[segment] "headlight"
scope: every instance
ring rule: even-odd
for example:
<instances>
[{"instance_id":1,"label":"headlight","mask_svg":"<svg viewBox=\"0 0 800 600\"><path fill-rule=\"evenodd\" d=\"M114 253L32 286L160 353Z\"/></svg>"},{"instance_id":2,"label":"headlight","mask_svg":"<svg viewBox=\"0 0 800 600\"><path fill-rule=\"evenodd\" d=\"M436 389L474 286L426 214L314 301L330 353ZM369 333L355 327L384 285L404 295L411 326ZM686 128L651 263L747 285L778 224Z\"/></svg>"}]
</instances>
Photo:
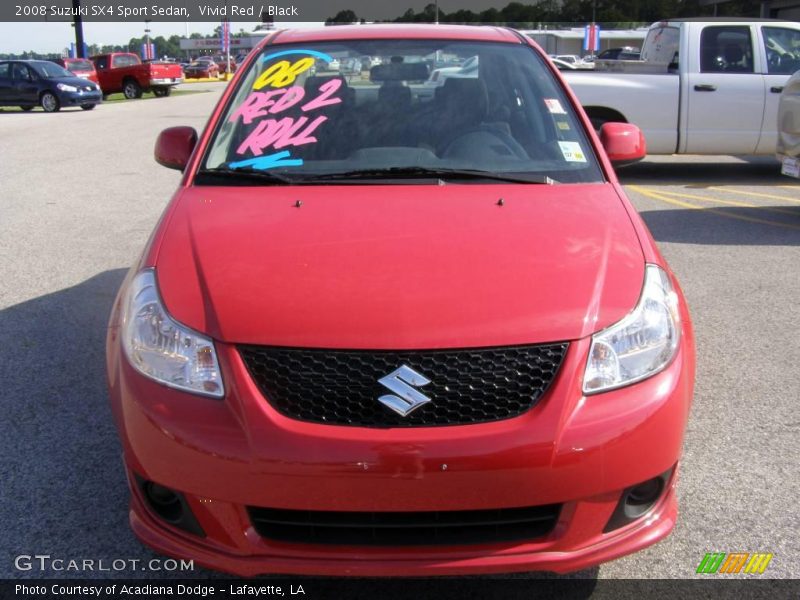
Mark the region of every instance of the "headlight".
<instances>
[{"instance_id":1,"label":"headlight","mask_svg":"<svg viewBox=\"0 0 800 600\"><path fill-rule=\"evenodd\" d=\"M74 86L68 85L69 84L58 83L57 88L62 91L69 92L77 92L78 88Z\"/></svg>"},{"instance_id":2,"label":"headlight","mask_svg":"<svg viewBox=\"0 0 800 600\"><path fill-rule=\"evenodd\" d=\"M654 265L647 265L642 293L636 308L618 323L594 335L584 376L583 393L590 394L615 389L644 379L657 373L668 365L677 351L680 336L678 300L667 275L662 269Z\"/></svg>"},{"instance_id":3,"label":"headlight","mask_svg":"<svg viewBox=\"0 0 800 600\"><path fill-rule=\"evenodd\" d=\"M220 398L224 396L224 389L213 341L173 320L163 307L158 293L154 270L149 269L141 272L131 282L123 310L122 336L124 349L130 363L142 374L170 387L194 393Z\"/></svg>"}]
</instances>

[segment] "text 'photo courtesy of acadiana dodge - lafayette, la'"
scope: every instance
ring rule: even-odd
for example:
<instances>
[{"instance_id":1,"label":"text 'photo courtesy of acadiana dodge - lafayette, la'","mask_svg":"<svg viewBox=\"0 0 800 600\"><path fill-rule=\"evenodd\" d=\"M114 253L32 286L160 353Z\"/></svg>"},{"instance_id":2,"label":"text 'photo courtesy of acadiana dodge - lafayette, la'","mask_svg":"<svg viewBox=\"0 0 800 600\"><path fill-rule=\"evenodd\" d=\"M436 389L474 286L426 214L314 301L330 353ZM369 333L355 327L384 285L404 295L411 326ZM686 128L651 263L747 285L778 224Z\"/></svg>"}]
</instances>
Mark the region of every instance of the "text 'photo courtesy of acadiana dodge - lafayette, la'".
<instances>
[{"instance_id":1,"label":"text 'photo courtesy of acadiana dodge - lafayette, la'","mask_svg":"<svg viewBox=\"0 0 800 600\"><path fill-rule=\"evenodd\" d=\"M110 3L75 6L38 5L34 6L16 5L14 15L18 17L31 17L70 18L79 17L88 18L95 17L124 20L139 18L156 20L160 18L181 18L188 19L194 15L210 20L227 19L239 20L258 19L263 15L274 17L300 17L299 7L291 4L285 5L263 4L242 4L230 3L209 5L199 4L190 9L183 5L172 5L161 3L144 6L133 6L122 3Z\"/></svg>"},{"instance_id":2,"label":"text 'photo courtesy of acadiana dodge - lafayette, la'","mask_svg":"<svg viewBox=\"0 0 800 600\"><path fill-rule=\"evenodd\" d=\"M20 597L31 596L82 597L122 597L137 598L151 596L207 598L214 596L255 598L272 596L291 597L306 597L307 593L302 584L277 585L263 584L217 584L213 585L197 584L152 584L148 583L93 585L57 584L15 584L13 589L16 596Z\"/></svg>"}]
</instances>

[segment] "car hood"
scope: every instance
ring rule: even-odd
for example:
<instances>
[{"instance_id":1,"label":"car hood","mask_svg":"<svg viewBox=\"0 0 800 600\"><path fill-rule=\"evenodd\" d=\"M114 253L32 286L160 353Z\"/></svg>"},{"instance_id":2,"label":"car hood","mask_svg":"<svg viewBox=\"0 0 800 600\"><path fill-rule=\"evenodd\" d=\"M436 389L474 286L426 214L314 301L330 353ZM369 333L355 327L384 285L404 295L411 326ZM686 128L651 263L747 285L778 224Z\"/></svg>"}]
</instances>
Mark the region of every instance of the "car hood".
<instances>
[{"instance_id":1,"label":"car hood","mask_svg":"<svg viewBox=\"0 0 800 600\"><path fill-rule=\"evenodd\" d=\"M180 191L155 258L158 283L168 312L179 321L224 342L324 348L391 349L478 347L570 340L584 337L621 319L635 306L643 284L644 260L639 241L622 202L611 184L571 185L520 185L228 187L189 187Z\"/></svg>"}]
</instances>

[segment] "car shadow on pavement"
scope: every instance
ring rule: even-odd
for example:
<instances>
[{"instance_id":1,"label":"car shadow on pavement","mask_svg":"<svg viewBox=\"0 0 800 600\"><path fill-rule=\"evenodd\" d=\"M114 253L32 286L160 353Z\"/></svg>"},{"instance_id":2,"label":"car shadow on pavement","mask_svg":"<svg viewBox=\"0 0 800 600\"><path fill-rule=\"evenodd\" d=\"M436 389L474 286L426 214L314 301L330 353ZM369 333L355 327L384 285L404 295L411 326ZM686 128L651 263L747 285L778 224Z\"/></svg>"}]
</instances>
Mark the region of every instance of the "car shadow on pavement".
<instances>
[{"instance_id":1,"label":"car shadow on pavement","mask_svg":"<svg viewBox=\"0 0 800 600\"><path fill-rule=\"evenodd\" d=\"M626 166L617 170L618 179L625 185L677 185L697 189L719 186L767 186L782 185L791 186L796 185L800 190L800 181L780 174L780 164L771 156L738 157L734 160L719 160L712 157L688 157L678 162L673 161L663 162L645 159L641 162Z\"/></svg>"},{"instance_id":2,"label":"car shadow on pavement","mask_svg":"<svg viewBox=\"0 0 800 600\"><path fill-rule=\"evenodd\" d=\"M800 245L800 206L783 206L777 207L730 207L716 206L712 208L651 210L639 212L656 240L660 242L713 245L792 246Z\"/></svg>"},{"instance_id":3,"label":"car shadow on pavement","mask_svg":"<svg viewBox=\"0 0 800 600\"><path fill-rule=\"evenodd\" d=\"M120 447L107 398L104 350L107 322L116 293L125 275L126 269L104 271L80 284L0 310L0 451L4 460L0 461L0 544L5 556L0 559L0 578L128 578L169 579L190 577L220 579L228 576L196 567L192 572L98 569L101 559L107 567L116 559L147 561L158 556L137 542L128 525L128 491L122 464ZM568 598L587 598L596 584L598 567L563 576L548 573L460 578L398 579L358 579L358 591L375 589L381 598L409 597L409 582L415 581L421 596L443 598L473 596L476 588L484 598L530 598L530 586L549 585L568 579ZM28 570L15 567L16 556L37 554L65 560L95 560L92 570L40 569L36 563ZM338 578L327 580L292 577L290 581L305 581L325 589L336 586Z\"/></svg>"}]
</instances>

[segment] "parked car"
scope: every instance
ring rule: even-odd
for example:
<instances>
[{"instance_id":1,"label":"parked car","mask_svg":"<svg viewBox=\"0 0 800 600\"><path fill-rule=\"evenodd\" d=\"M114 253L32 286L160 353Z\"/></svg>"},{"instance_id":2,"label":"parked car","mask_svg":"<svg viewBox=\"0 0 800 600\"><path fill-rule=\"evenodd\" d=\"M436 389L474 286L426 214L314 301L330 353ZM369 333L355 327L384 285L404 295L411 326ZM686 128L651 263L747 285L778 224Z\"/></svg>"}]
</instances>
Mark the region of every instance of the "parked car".
<instances>
[{"instance_id":1,"label":"parked car","mask_svg":"<svg viewBox=\"0 0 800 600\"><path fill-rule=\"evenodd\" d=\"M230 61L230 71L228 71L228 63L227 56L221 55L217 55L212 58L217 65L220 73L233 73L237 70L237 65L234 56L231 56Z\"/></svg>"},{"instance_id":2,"label":"parked car","mask_svg":"<svg viewBox=\"0 0 800 600\"><path fill-rule=\"evenodd\" d=\"M137 54L127 53L112 53L90 57L97 71L101 87L104 95L122 92L127 99L140 98L144 92L151 91L157 96L161 97L170 95L173 87L179 84L183 78L183 73L180 65L173 63L151 62L143 64Z\"/></svg>"},{"instance_id":3,"label":"parked car","mask_svg":"<svg viewBox=\"0 0 800 600\"><path fill-rule=\"evenodd\" d=\"M201 57L188 65L184 70L184 74L186 78L216 78L219 76L220 70L216 62L210 57Z\"/></svg>"},{"instance_id":4,"label":"parked car","mask_svg":"<svg viewBox=\"0 0 800 600\"><path fill-rule=\"evenodd\" d=\"M89 59L79 58L61 58L52 61L78 76L89 80L99 84L99 79L93 63Z\"/></svg>"},{"instance_id":5,"label":"parked car","mask_svg":"<svg viewBox=\"0 0 800 600\"><path fill-rule=\"evenodd\" d=\"M551 60L556 67L560 70L565 70L569 71L576 70L578 67L573 63L567 62L562 60L558 58L551 58Z\"/></svg>"},{"instance_id":6,"label":"parked car","mask_svg":"<svg viewBox=\"0 0 800 600\"><path fill-rule=\"evenodd\" d=\"M780 91L794 71L800 68L800 23L765 19L757 20L719 18L710 20L692 19L663 21L652 24L642 46L641 60L597 60L594 73L569 72L565 74L568 83L597 127L607 122L626 122L636 124L644 131L650 154L706 154L757 155L774 154L777 141L777 112Z\"/></svg>"},{"instance_id":7,"label":"parked car","mask_svg":"<svg viewBox=\"0 0 800 600\"><path fill-rule=\"evenodd\" d=\"M224 93L200 137L190 126L162 131L154 149L157 162L183 172L183 178L143 253L122 283L107 329L107 370L112 411L120 434L131 495L130 523L139 539L159 552L236 574L285 573L364 576L446 575L539 570L563 572L583 569L639 550L667 536L677 519L676 483L695 372L694 340L687 307L676 280L615 175L613 164L642 159L646 147L638 127L619 123L605 125L599 137L556 70L530 38L506 28L403 24L368 31L362 26L287 31L266 40ZM409 92L438 52L478 58L475 77L448 79L427 102ZM392 56L391 63L371 67L372 85L350 86L342 75L308 75L316 58L374 55Z\"/></svg>"},{"instance_id":8,"label":"parked car","mask_svg":"<svg viewBox=\"0 0 800 600\"><path fill-rule=\"evenodd\" d=\"M437 88L443 86L448 78L478 78L479 58L477 55L468 58L458 66L436 68L431 71L425 86L429 88Z\"/></svg>"},{"instance_id":9,"label":"parked car","mask_svg":"<svg viewBox=\"0 0 800 600\"><path fill-rule=\"evenodd\" d=\"M782 173L791 177L800 178L800 69L788 81L782 90L779 103L777 125L778 130L777 157L781 164Z\"/></svg>"},{"instance_id":10,"label":"parked car","mask_svg":"<svg viewBox=\"0 0 800 600\"><path fill-rule=\"evenodd\" d=\"M596 58L599 60L638 60L640 55L640 48L631 46L609 48L599 53Z\"/></svg>"},{"instance_id":11,"label":"parked car","mask_svg":"<svg viewBox=\"0 0 800 600\"><path fill-rule=\"evenodd\" d=\"M0 106L18 106L25 111L30 111L37 105L47 112L57 112L63 107L78 106L84 110L92 110L102 99L102 94L97 84L79 76L50 61L34 60L12 60L10 61L0 61Z\"/></svg>"}]
</instances>

